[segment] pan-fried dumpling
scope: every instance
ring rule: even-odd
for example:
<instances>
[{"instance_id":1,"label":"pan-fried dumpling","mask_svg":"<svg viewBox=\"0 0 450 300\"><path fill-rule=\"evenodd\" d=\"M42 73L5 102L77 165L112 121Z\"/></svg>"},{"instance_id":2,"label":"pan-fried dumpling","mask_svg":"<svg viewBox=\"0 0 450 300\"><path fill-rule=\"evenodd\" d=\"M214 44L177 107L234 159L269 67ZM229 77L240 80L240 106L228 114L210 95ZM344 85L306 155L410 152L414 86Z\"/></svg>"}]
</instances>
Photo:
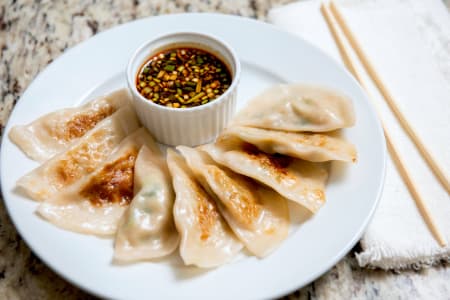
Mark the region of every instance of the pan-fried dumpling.
<instances>
[{"instance_id":1,"label":"pan-fried dumpling","mask_svg":"<svg viewBox=\"0 0 450 300\"><path fill-rule=\"evenodd\" d=\"M288 235L290 221L287 200L272 190L259 184L247 177L235 173L223 167L219 167L205 152L184 146L178 146L177 149L182 153L191 169L205 188L215 194L219 200L217 203L220 211L230 227L236 235L249 251L257 256L262 257L266 256L279 246Z\"/></svg>"},{"instance_id":2,"label":"pan-fried dumpling","mask_svg":"<svg viewBox=\"0 0 450 300\"><path fill-rule=\"evenodd\" d=\"M261 151L252 145L241 141L237 139L229 138L231 139L222 139L219 143L203 145L199 148L205 151L217 162L240 174L250 177L272 188L286 198L300 204L312 212L316 212L325 202L325 185L328 175L325 163L314 163L277 154L268 154Z\"/></svg>"},{"instance_id":3,"label":"pan-fried dumpling","mask_svg":"<svg viewBox=\"0 0 450 300\"><path fill-rule=\"evenodd\" d=\"M178 245L179 237L174 224L172 211L175 196L173 190L165 159L161 152L155 153L151 151L144 145L140 151L136 160L134 179L134 187L135 195L130 205L120 220L116 236L114 258L116 262L130 262L161 257L168 255L174 251Z\"/></svg>"},{"instance_id":4,"label":"pan-fried dumpling","mask_svg":"<svg viewBox=\"0 0 450 300\"><path fill-rule=\"evenodd\" d=\"M176 226L181 238L180 243L180 254L183 260L186 265L195 265L202 268L208 268L220 266L232 260L238 252L242 249L242 245L235 236L221 216L214 199L202 187L195 179L194 175L189 169L182 157L170 149L168 149L167 158L168 166L171 174L176 197L173 214Z\"/></svg>"},{"instance_id":5,"label":"pan-fried dumpling","mask_svg":"<svg viewBox=\"0 0 450 300\"><path fill-rule=\"evenodd\" d=\"M240 111L233 121L233 125L239 125L270 129L282 130L299 132L299 131L322 132L353 126L355 121L354 113L351 99L335 90L315 85L300 84L281 84L270 88L248 102L244 109Z\"/></svg>"},{"instance_id":6,"label":"pan-fried dumpling","mask_svg":"<svg viewBox=\"0 0 450 300\"><path fill-rule=\"evenodd\" d=\"M68 150L58 154L18 180L17 186L27 193L32 199L43 201L49 198L60 190L75 184L89 174L93 172L102 161L106 159L125 137L139 128L137 117L132 107L127 105L119 110L109 117L105 119L74 144L70 146Z\"/></svg>"},{"instance_id":7,"label":"pan-fried dumpling","mask_svg":"<svg viewBox=\"0 0 450 300\"><path fill-rule=\"evenodd\" d=\"M255 146L264 152L272 154L277 153L310 161L317 162L321 162L335 160L350 162L355 162L357 158L356 150L354 146L350 143L341 138L327 134L315 133L299 133L280 131L242 126L234 126L227 129L222 136L232 136Z\"/></svg>"},{"instance_id":8,"label":"pan-fried dumpling","mask_svg":"<svg viewBox=\"0 0 450 300\"><path fill-rule=\"evenodd\" d=\"M131 103L129 92L125 89L121 89L110 94L91 101L79 107L69 108L60 110L47 114L28 124L15 126L9 131L9 138L29 157L34 160L42 162L50 158L56 154L66 149L71 143L80 138L102 120L111 115L120 108L127 104Z\"/></svg>"},{"instance_id":9,"label":"pan-fried dumpling","mask_svg":"<svg viewBox=\"0 0 450 300\"><path fill-rule=\"evenodd\" d=\"M143 127L125 139L111 155L92 173L79 183L59 192L38 207L37 213L54 224L65 229L82 233L100 235L113 235L116 231L119 220L133 198L134 171L135 161L140 148L145 145L150 149L156 149L155 142Z\"/></svg>"}]
</instances>

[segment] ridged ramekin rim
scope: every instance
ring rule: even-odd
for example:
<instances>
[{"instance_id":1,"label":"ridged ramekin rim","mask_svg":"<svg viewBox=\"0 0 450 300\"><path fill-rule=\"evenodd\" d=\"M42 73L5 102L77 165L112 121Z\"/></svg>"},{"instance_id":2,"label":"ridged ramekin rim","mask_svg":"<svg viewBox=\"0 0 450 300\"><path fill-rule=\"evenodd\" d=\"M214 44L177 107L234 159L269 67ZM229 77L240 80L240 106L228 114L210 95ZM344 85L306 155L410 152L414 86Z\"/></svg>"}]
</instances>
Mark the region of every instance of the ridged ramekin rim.
<instances>
[{"instance_id":1,"label":"ridged ramekin rim","mask_svg":"<svg viewBox=\"0 0 450 300\"><path fill-rule=\"evenodd\" d=\"M175 114L186 113L192 113L204 110L210 110L214 109L224 101L230 98L232 91L236 89L240 81L241 65L238 57L235 51L228 43L214 35L201 32L191 31L178 31L174 32L166 33L157 36L145 42L134 51L128 62L126 71L128 87L133 96L152 109L168 112L171 112ZM216 99L206 104L188 108L172 108L156 104L142 96L136 89L134 79L136 74L132 74L132 67L138 55L153 43L164 38L175 36L179 36L181 35L197 35L212 40L219 45L227 50L231 56L232 62L227 62L235 66L235 73L232 79L231 85L229 87L225 92ZM205 44L198 41L192 40L192 42L200 45ZM139 63L145 63L143 61ZM170 45L171 43L166 44Z\"/></svg>"}]
</instances>

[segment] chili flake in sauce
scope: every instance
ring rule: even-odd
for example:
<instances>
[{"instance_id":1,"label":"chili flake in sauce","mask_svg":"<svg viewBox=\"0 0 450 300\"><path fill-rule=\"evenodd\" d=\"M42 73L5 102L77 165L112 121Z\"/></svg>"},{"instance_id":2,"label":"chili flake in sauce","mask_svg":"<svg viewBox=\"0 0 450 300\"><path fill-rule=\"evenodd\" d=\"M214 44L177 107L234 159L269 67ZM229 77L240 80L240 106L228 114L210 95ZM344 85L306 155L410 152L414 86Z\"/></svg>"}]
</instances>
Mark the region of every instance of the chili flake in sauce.
<instances>
[{"instance_id":1,"label":"chili flake in sauce","mask_svg":"<svg viewBox=\"0 0 450 300\"><path fill-rule=\"evenodd\" d=\"M140 94L146 98L157 104L169 107L178 108L185 108L199 106L210 102L217 98L227 90L231 84L231 75L225 64L218 58L212 54L200 49L183 47L184 48L177 48L169 49L151 57L141 68L136 79L136 86Z\"/></svg>"}]
</instances>

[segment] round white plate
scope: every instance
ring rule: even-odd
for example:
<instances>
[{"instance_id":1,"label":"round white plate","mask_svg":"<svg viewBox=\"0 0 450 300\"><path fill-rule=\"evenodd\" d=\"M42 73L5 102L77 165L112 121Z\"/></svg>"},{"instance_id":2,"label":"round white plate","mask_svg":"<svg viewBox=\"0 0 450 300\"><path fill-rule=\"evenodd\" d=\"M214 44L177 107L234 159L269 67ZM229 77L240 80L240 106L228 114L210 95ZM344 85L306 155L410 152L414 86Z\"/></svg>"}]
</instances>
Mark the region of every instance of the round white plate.
<instances>
[{"instance_id":1,"label":"round white plate","mask_svg":"<svg viewBox=\"0 0 450 300\"><path fill-rule=\"evenodd\" d=\"M264 23L238 17L210 14L183 14L148 18L122 25L97 35L68 51L45 69L26 90L12 113L3 138L1 158L1 186L7 209L18 231L33 251L47 264L65 278L90 292L103 297L124 299L159 298L245 299L270 298L284 295L310 282L330 268L350 250L358 240L375 210L383 185L386 152L382 130L373 110L360 87L343 68L319 50L301 39ZM18 195L14 190L16 180L39 164L28 159L6 136L13 125L27 123L46 113L62 108L76 105L90 98L126 85L125 66L131 54L140 44L156 35L174 31L196 31L214 34L226 41L235 49L242 62L243 72L238 94L238 109L250 98L272 84L299 81L325 84L347 93L353 100L357 118L356 126L344 132L349 140L357 145L359 162L352 165L334 164L326 191L327 203L315 216L301 226L295 226L287 240L271 255L264 259L242 256L231 264L208 271L184 267L175 259L158 262L145 262L127 266L112 266L113 241L64 231L44 221L34 213L37 203Z\"/></svg>"}]
</instances>

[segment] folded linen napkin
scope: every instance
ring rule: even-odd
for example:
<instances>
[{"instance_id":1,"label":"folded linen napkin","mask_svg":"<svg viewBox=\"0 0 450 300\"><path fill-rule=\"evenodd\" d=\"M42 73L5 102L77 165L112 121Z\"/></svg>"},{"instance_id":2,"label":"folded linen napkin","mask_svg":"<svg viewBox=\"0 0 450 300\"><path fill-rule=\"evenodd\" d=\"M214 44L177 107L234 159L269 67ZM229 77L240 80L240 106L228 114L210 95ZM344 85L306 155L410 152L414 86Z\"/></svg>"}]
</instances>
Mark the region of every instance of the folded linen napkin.
<instances>
[{"instance_id":1,"label":"folded linen napkin","mask_svg":"<svg viewBox=\"0 0 450 300\"><path fill-rule=\"evenodd\" d=\"M423 142L428 145L432 153L448 174L450 170L450 19L448 11L440 0L405 0L396 2L387 0L344 0L335 2L341 9L347 21L364 48L379 74L387 83L408 121L413 125ZM440 247L431 234L421 216L393 161L389 158L387 164L386 182L381 201L373 219L362 238L361 243L362 251L356 254L360 266L375 267L386 269L399 269L432 265L443 259L450 260L450 246ZM414 178L435 221L449 244L450 242L450 196L433 174L365 72L360 63L356 68L362 72L363 78L369 85L369 89L375 97L376 104L384 122ZM341 57L320 10L320 1L311 0L299 2L270 10L268 17L269 21L286 30L299 35L324 50L341 63ZM351 57L356 57L355 53L351 53Z\"/></svg>"}]
</instances>

